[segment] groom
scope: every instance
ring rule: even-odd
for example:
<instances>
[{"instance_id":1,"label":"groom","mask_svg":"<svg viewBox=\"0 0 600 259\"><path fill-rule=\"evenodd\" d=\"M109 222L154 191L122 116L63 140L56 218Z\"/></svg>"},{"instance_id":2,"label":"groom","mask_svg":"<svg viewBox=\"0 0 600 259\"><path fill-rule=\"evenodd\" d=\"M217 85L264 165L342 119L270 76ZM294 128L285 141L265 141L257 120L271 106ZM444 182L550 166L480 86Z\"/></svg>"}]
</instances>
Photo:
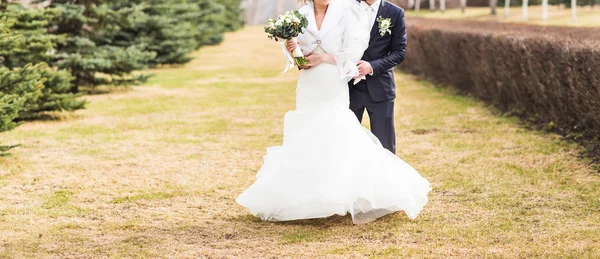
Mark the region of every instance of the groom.
<instances>
[{"instance_id":1,"label":"groom","mask_svg":"<svg viewBox=\"0 0 600 259\"><path fill-rule=\"evenodd\" d=\"M361 122L365 108L369 115L372 133L379 139L383 147L395 154L394 102L396 95L393 68L404 60L407 42L407 35L403 9L385 0L359 0L360 7L366 12L368 25L371 29L369 45L362 58L357 64L360 75L355 78L366 76L366 80L361 81L355 85L353 80L349 81L350 93L350 108L356 115Z\"/></svg>"}]
</instances>

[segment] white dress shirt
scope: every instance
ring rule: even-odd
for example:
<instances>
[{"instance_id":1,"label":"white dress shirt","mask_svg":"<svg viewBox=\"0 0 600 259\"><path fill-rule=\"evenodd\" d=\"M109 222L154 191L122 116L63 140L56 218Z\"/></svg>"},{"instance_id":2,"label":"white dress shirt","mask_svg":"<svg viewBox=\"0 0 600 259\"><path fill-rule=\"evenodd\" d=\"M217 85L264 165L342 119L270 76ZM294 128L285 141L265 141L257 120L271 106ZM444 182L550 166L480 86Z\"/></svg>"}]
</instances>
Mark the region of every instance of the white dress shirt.
<instances>
[{"instance_id":1,"label":"white dress shirt","mask_svg":"<svg viewBox=\"0 0 600 259\"><path fill-rule=\"evenodd\" d=\"M372 28L377 18L377 14L379 10L381 4L381 0L376 0L373 4L369 6L365 1L361 1L360 5L365 11L366 9L369 24L369 28Z\"/></svg>"},{"instance_id":2,"label":"white dress shirt","mask_svg":"<svg viewBox=\"0 0 600 259\"><path fill-rule=\"evenodd\" d=\"M376 0L372 5L368 5L365 0L360 2L360 7L364 10L365 10L368 23L368 25L367 23L369 29L373 28L374 25L377 19L377 14L379 10L381 4L381 0ZM373 76L373 70L369 73L369 75Z\"/></svg>"}]
</instances>

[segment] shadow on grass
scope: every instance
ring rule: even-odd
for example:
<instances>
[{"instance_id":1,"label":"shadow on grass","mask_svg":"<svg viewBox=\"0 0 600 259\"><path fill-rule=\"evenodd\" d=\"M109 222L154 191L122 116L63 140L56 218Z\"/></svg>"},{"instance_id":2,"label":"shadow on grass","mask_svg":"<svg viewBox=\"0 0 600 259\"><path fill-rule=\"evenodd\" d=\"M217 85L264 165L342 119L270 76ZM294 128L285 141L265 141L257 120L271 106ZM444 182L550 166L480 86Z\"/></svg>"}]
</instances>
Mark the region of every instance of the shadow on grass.
<instances>
[{"instance_id":1,"label":"shadow on grass","mask_svg":"<svg viewBox=\"0 0 600 259\"><path fill-rule=\"evenodd\" d=\"M4 157L9 156L12 154L7 152L8 151L12 149L20 146L22 144L16 144L18 145L1 146L0 147L0 157Z\"/></svg>"},{"instance_id":2,"label":"shadow on grass","mask_svg":"<svg viewBox=\"0 0 600 259\"><path fill-rule=\"evenodd\" d=\"M259 224L263 226L275 225L279 226L302 227L309 227L324 228L324 229L336 227L361 226L368 226L377 227L382 225L406 223L410 221L403 212L396 212L384 216L374 221L363 224L354 224L350 215L350 214L343 216L336 215L325 218L308 219L288 221L264 221L250 214L239 215L228 219L230 221L246 224L250 224L254 225Z\"/></svg>"},{"instance_id":3,"label":"shadow on grass","mask_svg":"<svg viewBox=\"0 0 600 259\"><path fill-rule=\"evenodd\" d=\"M352 220L350 215L342 216L333 216L326 218L321 218L300 220L288 221L264 221L259 218L254 216L250 214L245 214L229 218L228 221L236 222L246 224L259 224L265 226L273 225L284 226L309 226L323 228L327 228L337 226L345 226L352 225Z\"/></svg>"}]
</instances>

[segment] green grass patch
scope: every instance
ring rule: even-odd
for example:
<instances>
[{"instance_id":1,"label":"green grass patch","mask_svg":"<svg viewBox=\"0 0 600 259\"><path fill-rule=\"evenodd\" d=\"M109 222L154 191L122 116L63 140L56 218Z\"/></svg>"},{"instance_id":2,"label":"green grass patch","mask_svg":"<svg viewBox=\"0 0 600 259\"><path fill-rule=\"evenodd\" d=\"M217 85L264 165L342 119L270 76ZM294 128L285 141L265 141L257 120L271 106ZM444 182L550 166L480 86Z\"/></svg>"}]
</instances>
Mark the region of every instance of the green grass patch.
<instances>
[{"instance_id":1,"label":"green grass patch","mask_svg":"<svg viewBox=\"0 0 600 259\"><path fill-rule=\"evenodd\" d=\"M58 190L60 191L55 191L45 202L42 206L42 208L46 209L50 209L59 208L64 206L68 203L71 198L73 194L71 191L63 190Z\"/></svg>"},{"instance_id":2,"label":"green grass patch","mask_svg":"<svg viewBox=\"0 0 600 259\"><path fill-rule=\"evenodd\" d=\"M283 243L290 244L302 243L313 242L318 242L323 241L326 237L326 231L322 230L304 229L298 229L296 230L292 230L288 232L283 234L281 239Z\"/></svg>"},{"instance_id":3,"label":"green grass patch","mask_svg":"<svg viewBox=\"0 0 600 259\"><path fill-rule=\"evenodd\" d=\"M127 203L131 203L139 201L165 200L168 199L172 198L176 196L177 195L173 193L161 192L155 192L151 193L146 193L131 195L120 197L115 198L110 202L114 204Z\"/></svg>"}]
</instances>

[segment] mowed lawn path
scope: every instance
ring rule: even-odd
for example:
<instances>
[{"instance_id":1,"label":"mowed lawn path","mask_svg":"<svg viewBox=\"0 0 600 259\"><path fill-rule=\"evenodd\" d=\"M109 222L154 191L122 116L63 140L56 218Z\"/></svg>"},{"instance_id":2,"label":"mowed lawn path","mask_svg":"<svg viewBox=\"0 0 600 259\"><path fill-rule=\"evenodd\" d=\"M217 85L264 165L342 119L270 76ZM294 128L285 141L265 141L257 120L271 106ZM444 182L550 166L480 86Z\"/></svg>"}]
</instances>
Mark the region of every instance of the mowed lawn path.
<instances>
[{"instance_id":1,"label":"mowed lawn path","mask_svg":"<svg viewBox=\"0 0 600 259\"><path fill-rule=\"evenodd\" d=\"M480 102L451 93L401 73L397 74L396 120L398 155L418 169L433 185L429 203L417 220L411 221L401 212L365 225L354 226L348 216L283 223L262 222L253 217L233 199L253 182L268 146L281 145L284 113L294 108L296 71L281 75L283 60L278 44L269 41L258 26L227 35L224 44L201 49L189 65L155 70L156 76L145 85L104 95L87 96L91 103L87 109L54 121L30 122L13 131L0 134L1 144L22 144L9 156L0 158L0 257L120 258L124 257L217 258L364 258L480 258L484 257L535 258L561 257L580 258L600 258L600 175L578 156L580 147L565 142L558 136L525 129L515 119L498 116Z\"/></svg>"}]
</instances>

